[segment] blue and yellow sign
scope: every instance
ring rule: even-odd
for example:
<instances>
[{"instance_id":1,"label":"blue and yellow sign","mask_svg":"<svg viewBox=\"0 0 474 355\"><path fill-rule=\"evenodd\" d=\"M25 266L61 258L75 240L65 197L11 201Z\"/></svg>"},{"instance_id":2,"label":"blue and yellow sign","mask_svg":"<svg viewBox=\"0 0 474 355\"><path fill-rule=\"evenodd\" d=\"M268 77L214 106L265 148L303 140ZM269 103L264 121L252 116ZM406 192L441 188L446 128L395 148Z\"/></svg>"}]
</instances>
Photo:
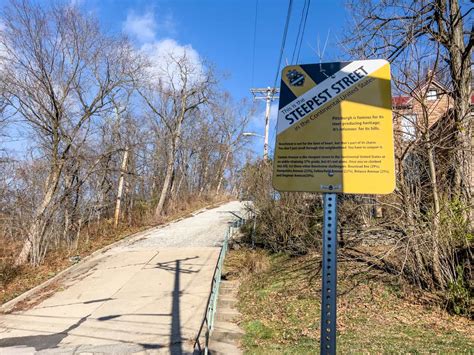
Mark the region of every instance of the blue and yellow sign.
<instances>
[{"instance_id":1,"label":"blue and yellow sign","mask_svg":"<svg viewBox=\"0 0 474 355\"><path fill-rule=\"evenodd\" d=\"M362 60L349 62L326 63L288 66L283 69L282 75L274 161L273 184L278 191L294 191L369 194L387 194L393 192L395 185L394 148L391 104L390 65L386 60Z\"/></svg>"}]
</instances>

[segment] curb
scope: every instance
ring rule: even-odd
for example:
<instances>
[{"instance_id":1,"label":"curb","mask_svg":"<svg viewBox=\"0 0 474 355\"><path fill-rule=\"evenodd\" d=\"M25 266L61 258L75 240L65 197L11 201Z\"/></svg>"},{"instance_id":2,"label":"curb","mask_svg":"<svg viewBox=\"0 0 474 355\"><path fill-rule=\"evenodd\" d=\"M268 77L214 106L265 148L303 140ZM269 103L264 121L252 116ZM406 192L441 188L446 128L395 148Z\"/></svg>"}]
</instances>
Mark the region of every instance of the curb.
<instances>
[{"instance_id":1,"label":"curb","mask_svg":"<svg viewBox=\"0 0 474 355\"><path fill-rule=\"evenodd\" d=\"M205 211L219 207L224 204L233 201L225 201L223 202L215 203L189 213L188 215L180 217L161 225L156 226L134 233L119 240L113 243L103 247L95 251L89 255L83 258L78 262L68 267L49 279L9 301L0 306L0 314L4 314L12 311L18 303L27 299L63 278L70 275L78 269L85 266L89 262L98 255L103 254L113 248L126 244L132 244L144 238L157 230L167 227L172 224L188 218L192 217Z\"/></svg>"}]
</instances>

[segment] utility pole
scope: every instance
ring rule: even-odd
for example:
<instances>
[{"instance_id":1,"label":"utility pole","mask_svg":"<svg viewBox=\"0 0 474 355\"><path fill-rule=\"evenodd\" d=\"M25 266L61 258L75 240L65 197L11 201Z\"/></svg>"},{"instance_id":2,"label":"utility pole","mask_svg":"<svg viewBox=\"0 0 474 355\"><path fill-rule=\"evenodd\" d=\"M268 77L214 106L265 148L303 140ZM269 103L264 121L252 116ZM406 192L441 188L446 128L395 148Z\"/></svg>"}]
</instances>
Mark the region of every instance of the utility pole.
<instances>
[{"instance_id":1,"label":"utility pole","mask_svg":"<svg viewBox=\"0 0 474 355\"><path fill-rule=\"evenodd\" d=\"M278 88L272 88L268 87L266 88L255 88L250 90L254 97L254 100L266 100L265 122L264 143L263 155L264 161L268 161L268 147L269 125L271 103L272 100L280 98L276 94L280 93Z\"/></svg>"}]
</instances>

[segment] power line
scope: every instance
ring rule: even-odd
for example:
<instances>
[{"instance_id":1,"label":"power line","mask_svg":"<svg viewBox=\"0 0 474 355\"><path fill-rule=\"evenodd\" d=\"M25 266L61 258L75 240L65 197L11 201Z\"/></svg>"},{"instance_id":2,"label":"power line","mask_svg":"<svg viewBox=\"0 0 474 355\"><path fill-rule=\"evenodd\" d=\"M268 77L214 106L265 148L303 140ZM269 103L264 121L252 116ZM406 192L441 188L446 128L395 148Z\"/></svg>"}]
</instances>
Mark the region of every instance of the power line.
<instances>
[{"instance_id":1,"label":"power line","mask_svg":"<svg viewBox=\"0 0 474 355\"><path fill-rule=\"evenodd\" d=\"M291 12L293 0L289 0L289 4L287 14L286 22L283 34L282 42L279 59L276 73L273 88L277 87L276 86L277 80L279 75L281 62L285 46L288 29L289 23L291 16Z\"/></svg>"},{"instance_id":2,"label":"power line","mask_svg":"<svg viewBox=\"0 0 474 355\"><path fill-rule=\"evenodd\" d=\"M255 59L256 45L257 24L258 12L258 0L256 0L255 7L254 29L253 40L253 47L252 64L252 68L251 81L253 87L254 79Z\"/></svg>"},{"instance_id":3,"label":"power line","mask_svg":"<svg viewBox=\"0 0 474 355\"><path fill-rule=\"evenodd\" d=\"M305 16L305 11L307 4L307 0L305 0L304 3L301 14L300 19L297 36L296 39L295 44L292 55L291 62L293 64L295 64L294 60L296 52L298 45L299 40L301 33L303 23Z\"/></svg>"},{"instance_id":4,"label":"power line","mask_svg":"<svg viewBox=\"0 0 474 355\"><path fill-rule=\"evenodd\" d=\"M299 59L301 47L303 41L305 30L307 20L310 6L311 4L311 0L308 0L308 4L306 10L306 12L304 20L302 32L299 45L297 57L296 62L299 62Z\"/></svg>"}]
</instances>

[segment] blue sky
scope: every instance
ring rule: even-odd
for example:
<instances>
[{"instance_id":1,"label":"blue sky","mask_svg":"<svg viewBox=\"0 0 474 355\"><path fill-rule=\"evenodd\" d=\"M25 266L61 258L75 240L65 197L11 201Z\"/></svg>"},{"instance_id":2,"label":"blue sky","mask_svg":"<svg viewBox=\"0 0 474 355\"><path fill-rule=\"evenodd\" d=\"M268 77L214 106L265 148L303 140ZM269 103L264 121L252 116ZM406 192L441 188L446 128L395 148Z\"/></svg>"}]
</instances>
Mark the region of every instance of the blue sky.
<instances>
[{"instance_id":1,"label":"blue sky","mask_svg":"<svg viewBox=\"0 0 474 355\"><path fill-rule=\"evenodd\" d=\"M91 11L99 18L104 29L115 33L124 32L139 46L150 43L167 41L175 45L191 47L202 58L215 66L219 74L226 78L220 83L223 89L229 91L236 100L244 98L251 99L250 88L272 86L275 79L289 0L161 0L155 1L133 0L76 0L85 11ZM347 18L343 0L311 0L299 60L300 64L324 61L337 61L341 59L341 53L337 45ZM280 68L292 60L300 20L305 0L294 0L284 54ZM264 103L260 102L255 116L248 130L262 135L264 130ZM277 103L272 104L272 114L269 146L273 147ZM263 143L261 138L255 137L253 147L256 154L261 154Z\"/></svg>"},{"instance_id":2,"label":"blue sky","mask_svg":"<svg viewBox=\"0 0 474 355\"><path fill-rule=\"evenodd\" d=\"M256 0L159 0L155 1L131 0L76 0L84 10L93 12L100 20L104 29L114 32L126 31L136 43L162 40L167 38L174 39L179 45L190 45L204 58L214 64L220 72L227 75L227 79L223 83L224 88L230 91L235 98L250 97L249 89L253 86L265 87L273 85L288 6L288 0L258 0L256 41L255 46L255 60L253 60L253 49ZM327 37L328 41L322 61L330 61L339 59L336 42L346 21L345 11L342 0L312 0L299 61L303 63L319 62L318 49L318 37L321 54ZM291 60L304 0L293 0L292 14L283 61ZM140 23L134 29L143 28L143 34L141 38L127 31L127 17L129 22ZM252 79L252 65L255 73Z\"/></svg>"},{"instance_id":3,"label":"blue sky","mask_svg":"<svg viewBox=\"0 0 474 355\"><path fill-rule=\"evenodd\" d=\"M90 13L99 19L103 29L110 33L126 33L139 49L145 45L156 44L186 48L215 67L220 75L226 78L220 82L223 89L229 91L236 100L252 97L249 91L250 87L265 87L273 85L276 73L289 0L121 0L65 0L77 4L84 12ZM300 54L300 63L308 63L324 61L338 61L341 57L337 44L347 20L343 0L311 0L310 7ZM291 61L303 7L305 0L294 0L286 45L280 69ZM257 112L248 130L263 135L264 125L264 103L260 101ZM273 146L277 102L273 102L272 111L270 145ZM260 155L264 140L255 137L254 150ZM0 0L0 5L5 5L8 1ZM257 14L256 31L255 30L255 15Z\"/></svg>"}]
</instances>

